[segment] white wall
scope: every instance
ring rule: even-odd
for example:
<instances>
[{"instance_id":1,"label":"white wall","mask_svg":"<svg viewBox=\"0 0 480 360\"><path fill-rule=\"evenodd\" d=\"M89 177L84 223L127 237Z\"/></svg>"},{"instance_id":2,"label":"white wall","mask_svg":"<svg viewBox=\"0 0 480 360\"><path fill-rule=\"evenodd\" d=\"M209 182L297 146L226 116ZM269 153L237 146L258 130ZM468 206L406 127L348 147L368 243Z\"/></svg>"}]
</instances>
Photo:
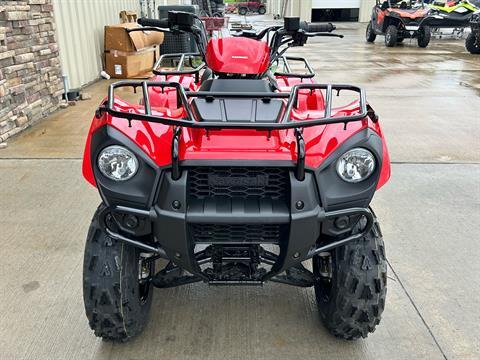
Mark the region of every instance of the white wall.
<instances>
[{"instance_id":1,"label":"white wall","mask_svg":"<svg viewBox=\"0 0 480 360\"><path fill-rule=\"evenodd\" d=\"M363 0L313 0L312 3L312 8L333 8L340 8L338 9L347 8L359 8L360 6L361 1L365 1Z\"/></svg>"},{"instance_id":2,"label":"white wall","mask_svg":"<svg viewBox=\"0 0 480 360\"><path fill-rule=\"evenodd\" d=\"M376 0L289 0L287 15L300 16L305 20L310 20L312 8L359 8L360 12L359 17L359 22L367 22L370 18L372 9L375 4ZM268 11L272 14L280 14L282 1L288 1L286 0L268 0Z\"/></svg>"},{"instance_id":3,"label":"white wall","mask_svg":"<svg viewBox=\"0 0 480 360\"><path fill-rule=\"evenodd\" d=\"M289 0L289 6L287 10L287 16L299 16L302 20L307 21L311 21L312 9L312 0Z\"/></svg>"},{"instance_id":4,"label":"white wall","mask_svg":"<svg viewBox=\"0 0 480 360\"><path fill-rule=\"evenodd\" d=\"M119 11L124 10L130 10L139 11L139 0L53 0L54 10L60 54L61 63L63 74L68 76L70 88L78 88L91 82L98 78L103 67L102 60L104 37L104 25L119 23Z\"/></svg>"},{"instance_id":5,"label":"white wall","mask_svg":"<svg viewBox=\"0 0 480 360\"><path fill-rule=\"evenodd\" d=\"M362 0L361 3L359 18L359 22L367 22L371 19L372 10L376 2L375 0Z\"/></svg>"}]
</instances>

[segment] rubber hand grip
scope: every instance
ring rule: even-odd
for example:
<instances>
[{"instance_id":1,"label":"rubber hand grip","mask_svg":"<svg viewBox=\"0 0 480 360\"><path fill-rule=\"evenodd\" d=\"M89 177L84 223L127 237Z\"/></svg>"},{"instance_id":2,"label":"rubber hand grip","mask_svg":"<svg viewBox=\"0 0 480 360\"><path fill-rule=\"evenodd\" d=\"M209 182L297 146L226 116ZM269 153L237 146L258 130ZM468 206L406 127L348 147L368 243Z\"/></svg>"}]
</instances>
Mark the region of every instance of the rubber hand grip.
<instances>
[{"instance_id":1,"label":"rubber hand grip","mask_svg":"<svg viewBox=\"0 0 480 360\"><path fill-rule=\"evenodd\" d=\"M311 23L303 22L301 28L305 31L309 33L310 33L331 32L335 30L336 26L331 23L324 24L316 23Z\"/></svg>"},{"instance_id":2,"label":"rubber hand grip","mask_svg":"<svg viewBox=\"0 0 480 360\"><path fill-rule=\"evenodd\" d=\"M167 18L161 19L153 19L145 18L141 18L137 21L139 25L151 27L165 28L169 28L169 22Z\"/></svg>"}]
</instances>

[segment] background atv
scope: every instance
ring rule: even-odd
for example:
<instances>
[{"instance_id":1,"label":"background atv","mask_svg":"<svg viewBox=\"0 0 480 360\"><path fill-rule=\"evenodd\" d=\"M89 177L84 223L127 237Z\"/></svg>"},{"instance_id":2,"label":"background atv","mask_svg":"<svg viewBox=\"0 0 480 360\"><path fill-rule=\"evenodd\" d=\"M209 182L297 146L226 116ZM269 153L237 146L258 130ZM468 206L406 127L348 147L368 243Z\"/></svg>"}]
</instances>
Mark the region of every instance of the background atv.
<instances>
[{"instance_id":1,"label":"background atv","mask_svg":"<svg viewBox=\"0 0 480 360\"><path fill-rule=\"evenodd\" d=\"M263 1L258 0L258 1L243 2L235 4L234 4L238 9L238 13L241 15L246 15L249 13L257 13L263 16L266 12L266 7Z\"/></svg>"},{"instance_id":2,"label":"background atv","mask_svg":"<svg viewBox=\"0 0 480 360\"><path fill-rule=\"evenodd\" d=\"M416 38L419 47L425 48L429 44L431 37L431 30L427 23L429 19L429 9L425 8L422 1L421 6L414 6L418 4L415 0L405 1L399 1L391 0L382 2L378 0L373 9L372 16L366 31L366 40L371 43L375 41L377 35L385 35L385 45L388 47L393 47L400 43L406 38Z\"/></svg>"},{"instance_id":3,"label":"background atv","mask_svg":"<svg viewBox=\"0 0 480 360\"><path fill-rule=\"evenodd\" d=\"M475 54L480 54L480 11L477 11L472 17L470 22L472 31L468 36L465 44L466 48L470 53Z\"/></svg>"},{"instance_id":4,"label":"background atv","mask_svg":"<svg viewBox=\"0 0 480 360\"><path fill-rule=\"evenodd\" d=\"M269 27L259 32L239 32L236 37L208 38L205 27L197 15L170 11L168 19L140 19L141 31L167 31L192 34L197 42L199 54L162 54L153 70L155 76L148 81L124 80L110 85L107 100L97 109L86 143L83 164L83 176L98 189L103 202L94 215L86 241L83 280L85 308L90 325L97 336L123 342L140 333L147 323L154 287L165 288L200 282L212 285L258 286L270 281L301 287L314 287L321 319L333 335L350 340L366 337L379 323L385 306L387 271L384 244L377 218L369 206L375 192L388 181L390 174L389 155L377 115L366 99L364 90L354 85L317 83L313 70L306 59L283 55L290 47L304 46L311 37L342 37L331 33L335 28L332 24L309 24L297 18L286 18L284 24ZM133 95L135 88L141 102L117 98L116 94ZM156 66L176 56L177 68ZM155 271L156 259L167 260L162 269ZM302 264L309 259L313 262L312 271ZM200 62L189 60L191 56L200 58Z\"/></svg>"}]
</instances>

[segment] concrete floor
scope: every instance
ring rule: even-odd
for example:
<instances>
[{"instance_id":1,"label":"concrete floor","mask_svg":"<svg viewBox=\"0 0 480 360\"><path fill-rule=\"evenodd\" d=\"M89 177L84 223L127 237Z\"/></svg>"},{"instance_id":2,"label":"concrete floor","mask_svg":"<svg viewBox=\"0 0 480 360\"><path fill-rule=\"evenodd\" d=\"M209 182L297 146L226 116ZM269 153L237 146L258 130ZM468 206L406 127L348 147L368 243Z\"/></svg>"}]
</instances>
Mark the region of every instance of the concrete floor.
<instances>
[{"instance_id":1,"label":"concrete floor","mask_svg":"<svg viewBox=\"0 0 480 360\"><path fill-rule=\"evenodd\" d=\"M376 196L373 204L382 225L390 265L387 303L382 322L375 333L366 340L351 343L334 339L324 330L319 320L312 290L294 288L278 284L268 284L261 288L218 288L197 284L169 290L156 290L150 322L144 334L128 344L112 344L95 338L89 328L84 313L81 288L83 245L90 219L100 197L81 177L81 159L85 137L94 110L105 93L106 81L98 82L87 89L94 98L58 112L9 142L8 148L0 151L0 242L2 246L0 273L0 359L293 359L480 359L480 353L480 261L478 228L480 223L480 58L465 53L462 41L436 40L427 50L408 43L393 49L385 48L380 38L375 45L364 44L362 25L339 25L346 38L313 40L311 46L292 52L307 56L317 71L319 82L347 82L365 86L370 102L379 113L389 144L393 165L392 180Z\"/></svg>"}]
</instances>

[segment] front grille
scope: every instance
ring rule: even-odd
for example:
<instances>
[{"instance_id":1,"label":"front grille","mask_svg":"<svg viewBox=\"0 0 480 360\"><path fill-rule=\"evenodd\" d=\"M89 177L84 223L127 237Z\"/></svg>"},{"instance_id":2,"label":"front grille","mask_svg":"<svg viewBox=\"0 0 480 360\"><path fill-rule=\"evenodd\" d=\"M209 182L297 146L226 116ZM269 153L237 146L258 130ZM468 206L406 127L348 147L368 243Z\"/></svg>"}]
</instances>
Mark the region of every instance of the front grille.
<instances>
[{"instance_id":1,"label":"front grille","mask_svg":"<svg viewBox=\"0 0 480 360\"><path fill-rule=\"evenodd\" d=\"M192 238L195 243L224 244L232 243L253 244L279 244L282 236L285 236L287 233L286 229L287 225L269 224L244 224L240 225L234 224L193 224L189 226Z\"/></svg>"},{"instance_id":2,"label":"front grille","mask_svg":"<svg viewBox=\"0 0 480 360\"><path fill-rule=\"evenodd\" d=\"M188 175L188 182L189 196L195 199L218 198L267 199L288 201L289 196L289 174L287 169L279 168L230 167L197 167L189 170Z\"/></svg>"}]
</instances>

